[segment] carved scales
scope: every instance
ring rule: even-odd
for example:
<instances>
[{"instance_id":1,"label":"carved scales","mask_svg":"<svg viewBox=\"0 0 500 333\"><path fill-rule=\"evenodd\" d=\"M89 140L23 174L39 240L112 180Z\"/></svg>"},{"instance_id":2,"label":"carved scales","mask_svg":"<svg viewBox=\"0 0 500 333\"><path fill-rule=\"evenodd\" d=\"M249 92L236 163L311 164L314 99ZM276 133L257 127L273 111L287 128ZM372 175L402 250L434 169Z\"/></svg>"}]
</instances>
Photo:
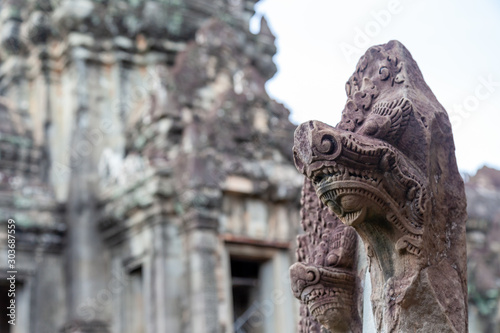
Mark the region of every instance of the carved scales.
<instances>
[{"instance_id":1,"label":"carved scales","mask_svg":"<svg viewBox=\"0 0 500 333\"><path fill-rule=\"evenodd\" d=\"M465 228L466 219L464 186L456 165L451 127L446 112L425 83L416 63L403 45L396 41L370 48L360 60L354 73L346 84L347 102L340 122L335 128L317 121L307 122L299 126L295 134L294 157L296 166L312 183L318 197L346 225L351 226L357 231L366 246L373 289L371 298L378 332L467 332L467 306ZM323 223L319 219L312 224Z\"/></svg>"}]
</instances>

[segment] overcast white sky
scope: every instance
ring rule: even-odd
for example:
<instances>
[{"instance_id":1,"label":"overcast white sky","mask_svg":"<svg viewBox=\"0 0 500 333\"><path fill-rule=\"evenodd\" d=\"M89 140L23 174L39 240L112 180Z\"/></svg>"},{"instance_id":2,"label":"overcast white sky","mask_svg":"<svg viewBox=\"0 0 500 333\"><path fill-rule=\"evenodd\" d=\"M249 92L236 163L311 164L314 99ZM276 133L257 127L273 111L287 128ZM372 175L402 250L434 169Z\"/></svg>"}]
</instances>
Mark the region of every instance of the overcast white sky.
<instances>
[{"instance_id":1,"label":"overcast white sky","mask_svg":"<svg viewBox=\"0 0 500 333\"><path fill-rule=\"evenodd\" d=\"M317 0L261 0L257 5L257 15L252 23L255 30L259 15L264 15L277 38L278 54L274 57L280 71L267 85L270 95L287 106L292 112L291 120L296 124L312 119L320 120L333 125L337 123L346 100L344 85L352 73L359 58L369 46L385 43L392 39L398 39L408 48L419 65L427 83L448 112L453 126L458 164L462 171L473 173L484 164L500 169L500 0L479 0L475 1L459 0L369 0L347 1Z\"/></svg>"}]
</instances>

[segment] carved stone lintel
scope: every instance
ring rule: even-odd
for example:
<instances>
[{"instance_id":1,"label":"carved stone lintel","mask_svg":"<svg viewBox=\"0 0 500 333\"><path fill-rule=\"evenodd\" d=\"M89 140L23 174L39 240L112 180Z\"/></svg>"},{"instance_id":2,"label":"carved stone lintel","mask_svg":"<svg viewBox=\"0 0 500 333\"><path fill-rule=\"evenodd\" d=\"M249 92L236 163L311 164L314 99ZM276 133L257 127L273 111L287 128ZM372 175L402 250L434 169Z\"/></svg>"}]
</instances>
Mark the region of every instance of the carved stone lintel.
<instances>
[{"instance_id":1,"label":"carved stone lintel","mask_svg":"<svg viewBox=\"0 0 500 333\"><path fill-rule=\"evenodd\" d=\"M354 73L346 84L347 102L342 114L341 122L335 127L316 121L309 121L299 126L295 133L294 158L297 168L312 181L318 198L346 225L352 226L359 234L371 256L370 271L373 289L371 298L378 332L467 332L467 301L465 236L466 204L463 182L456 165L451 127L447 114L424 81L416 63L403 45L395 40L387 44L371 47L360 60Z\"/></svg>"}]
</instances>

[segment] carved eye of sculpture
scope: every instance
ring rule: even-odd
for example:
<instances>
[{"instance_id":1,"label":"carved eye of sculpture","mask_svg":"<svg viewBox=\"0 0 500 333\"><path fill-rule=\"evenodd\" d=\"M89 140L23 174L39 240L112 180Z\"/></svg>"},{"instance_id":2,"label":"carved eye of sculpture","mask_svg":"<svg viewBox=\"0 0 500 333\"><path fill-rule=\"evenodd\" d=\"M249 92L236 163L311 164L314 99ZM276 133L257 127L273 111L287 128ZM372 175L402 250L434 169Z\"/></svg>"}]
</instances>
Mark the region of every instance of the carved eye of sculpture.
<instances>
[{"instance_id":1,"label":"carved eye of sculpture","mask_svg":"<svg viewBox=\"0 0 500 333\"><path fill-rule=\"evenodd\" d=\"M334 137L332 135L328 134L323 134L320 138L316 137L312 139L315 144L315 151L320 154L323 155L331 155L335 153L338 149L338 144Z\"/></svg>"},{"instance_id":2,"label":"carved eye of sculpture","mask_svg":"<svg viewBox=\"0 0 500 333\"><path fill-rule=\"evenodd\" d=\"M381 81L384 81L388 79L390 75L390 72L388 68L384 66L380 68L379 71Z\"/></svg>"},{"instance_id":3,"label":"carved eye of sculpture","mask_svg":"<svg viewBox=\"0 0 500 333\"><path fill-rule=\"evenodd\" d=\"M365 124L360 132L363 134L370 136L374 136L378 131L379 130L379 126L376 121L372 120L368 120Z\"/></svg>"},{"instance_id":4,"label":"carved eye of sculpture","mask_svg":"<svg viewBox=\"0 0 500 333\"><path fill-rule=\"evenodd\" d=\"M374 115L372 114L365 122L363 126L359 128L358 133L365 135L383 139L387 134L391 127L391 123L390 118L386 116Z\"/></svg>"},{"instance_id":5,"label":"carved eye of sculpture","mask_svg":"<svg viewBox=\"0 0 500 333\"><path fill-rule=\"evenodd\" d=\"M316 279L316 275L311 271L308 271L306 276L306 280L310 281L314 281Z\"/></svg>"},{"instance_id":6,"label":"carved eye of sculpture","mask_svg":"<svg viewBox=\"0 0 500 333\"><path fill-rule=\"evenodd\" d=\"M326 265L329 266L333 266L337 264L339 260L339 257L335 254L330 254L326 259Z\"/></svg>"}]
</instances>

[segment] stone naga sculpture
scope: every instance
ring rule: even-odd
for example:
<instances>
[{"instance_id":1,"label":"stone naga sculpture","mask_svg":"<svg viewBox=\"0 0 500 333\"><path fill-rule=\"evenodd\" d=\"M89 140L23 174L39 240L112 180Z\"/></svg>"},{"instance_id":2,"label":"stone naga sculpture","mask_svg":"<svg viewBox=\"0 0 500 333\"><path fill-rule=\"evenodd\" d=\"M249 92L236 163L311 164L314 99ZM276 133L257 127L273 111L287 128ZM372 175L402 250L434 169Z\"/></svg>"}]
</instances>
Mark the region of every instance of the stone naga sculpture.
<instances>
[{"instance_id":1,"label":"stone naga sculpture","mask_svg":"<svg viewBox=\"0 0 500 333\"><path fill-rule=\"evenodd\" d=\"M304 123L296 129L293 152L296 167L312 182L318 196L325 205L340 218L345 225L352 226L358 233L366 247L372 284L372 304L378 332L467 332L466 244L465 239L466 204L463 181L457 169L451 126L446 112L424 81L421 72L407 49L396 40L383 45L371 47L360 60L354 73L346 84L347 100L340 122L335 128L316 120Z\"/></svg>"},{"instance_id":2,"label":"stone naga sculpture","mask_svg":"<svg viewBox=\"0 0 500 333\"><path fill-rule=\"evenodd\" d=\"M353 228L345 225L322 204L317 197L311 181L306 179L303 187L301 203L301 223L305 233L298 236L297 261L290 269L293 294L301 301L301 320L299 324L299 333L321 333L321 324L332 332L346 333L350 332L361 333L360 319L356 299L356 288L357 282L354 269L357 241L357 235Z\"/></svg>"}]
</instances>

